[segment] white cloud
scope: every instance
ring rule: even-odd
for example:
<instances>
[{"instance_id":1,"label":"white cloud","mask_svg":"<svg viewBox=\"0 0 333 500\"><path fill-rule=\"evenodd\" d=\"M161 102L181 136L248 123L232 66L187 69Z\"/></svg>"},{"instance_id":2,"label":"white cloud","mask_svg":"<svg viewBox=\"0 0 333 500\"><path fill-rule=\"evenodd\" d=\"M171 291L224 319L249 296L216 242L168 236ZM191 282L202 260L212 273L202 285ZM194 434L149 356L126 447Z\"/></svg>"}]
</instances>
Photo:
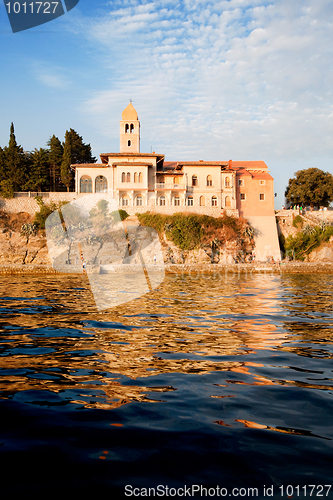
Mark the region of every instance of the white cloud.
<instances>
[{"instance_id":1,"label":"white cloud","mask_svg":"<svg viewBox=\"0 0 333 500\"><path fill-rule=\"evenodd\" d=\"M66 74L66 71L62 68L52 66L47 63L37 62L33 62L31 66L31 70L37 80L44 86L56 89L64 89L68 88L71 83L71 81Z\"/></svg>"},{"instance_id":2,"label":"white cloud","mask_svg":"<svg viewBox=\"0 0 333 500\"><path fill-rule=\"evenodd\" d=\"M333 76L332 3L328 0L237 0L214 2L203 0L186 0L182 3L157 0L153 3L130 1L112 4L107 15L93 19L78 19L75 30L99 48L101 56L101 71L105 79L105 90L96 93L83 105L84 113L88 113L101 134L118 133L118 121L122 110L131 98L138 112L142 125L142 144L153 144L154 149L166 153L169 159L203 158L210 159L278 159L299 160L320 155L330 157L333 151L332 90Z\"/></svg>"}]
</instances>

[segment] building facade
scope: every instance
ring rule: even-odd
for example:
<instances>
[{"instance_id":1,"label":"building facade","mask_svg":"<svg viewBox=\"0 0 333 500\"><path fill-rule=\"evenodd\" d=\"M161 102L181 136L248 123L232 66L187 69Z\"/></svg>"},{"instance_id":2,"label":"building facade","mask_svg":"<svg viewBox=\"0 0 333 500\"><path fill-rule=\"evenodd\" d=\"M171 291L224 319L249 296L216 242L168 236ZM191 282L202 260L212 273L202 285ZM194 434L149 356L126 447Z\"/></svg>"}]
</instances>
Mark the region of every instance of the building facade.
<instances>
[{"instance_id":1,"label":"building facade","mask_svg":"<svg viewBox=\"0 0 333 500\"><path fill-rule=\"evenodd\" d=\"M177 212L198 213L217 216L224 214L235 216L242 216L257 228L261 244L261 251L267 247L271 247L271 253L279 251L274 212L274 191L273 180L264 161L165 161L164 154L140 153L140 123L136 111L131 102L123 111L120 122L120 151L116 153L104 153L100 155L101 164L76 164L71 166L75 171L75 179L76 193L111 193L118 202L119 207L131 214L149 211L171 214Z\"/></svg>"},{"instance_id":2,"label":"building facade","mask_svg":"<svg viewBox=\"0 0 333 500\"><path fill-rule=\"evenodd\" d=\"M274 205L273 180L264 161L165 161L164 154L140 153L140 124L137 113L131 102L123 112L120 123L120 153L104 153L100 155L101 164L78 164L71 166L75 169L76 193L93 193L109 192L118 201L119 207L129 210L143 211L152 210L169 213L184 210L192 212L220 214L225 212L231 215L241 215L245 217L252 215L274 215Z\"/></svg>"}]
</instances>

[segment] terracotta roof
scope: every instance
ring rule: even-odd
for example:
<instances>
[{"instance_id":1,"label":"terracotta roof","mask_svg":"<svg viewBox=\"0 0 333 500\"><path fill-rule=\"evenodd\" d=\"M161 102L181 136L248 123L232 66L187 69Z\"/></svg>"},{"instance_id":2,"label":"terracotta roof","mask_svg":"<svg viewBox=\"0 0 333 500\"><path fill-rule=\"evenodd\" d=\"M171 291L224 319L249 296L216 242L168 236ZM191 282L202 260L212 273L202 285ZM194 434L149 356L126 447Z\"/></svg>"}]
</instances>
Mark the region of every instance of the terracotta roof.
<instances>
[{"instance_id":1,"label":"terracotta roof","mask_svg":"<svg viewBox=\"0 0 333 500\"><path fill-rule=\"evenodd\" d=\"M176 169L178 162L172 161L167 161L169 162L164 162L163 165L163 169L170 170L172 170Z\"/></svg>"},{"instance_id":2,"label":"terracotta roof","mask_svg":"<svg viewBox=\"0 0 333 500\"><path fill-rule=\"evenodd\" d=\"M236 171L236 175L244 176L248 176L252 177L252 173L251 173L247 170L245 168L241 168L237 170Z\"/></svg>"},{"instance_id":3,"label":"terracotta roof","mask_svg":"<svg viewBox=\"0 0 333 500\"><path fill-rule=\"evenodd\" d=\"M240 168L244 168L248 170L253 170L251 169L258 170L267 170L268 168L264 161L236 161L230 160L229 163L229 167L232 168L238 169Z\"/></svg>"},{"instance_id":4,"label":"terracotta roof","mask_svg":"<svg viewBox=\"0 0 333 500\"><path fill-rule=\"evenodd\" d=\"M236 170L236 175L240 177L248 176L252 178L260 179L261 180L266 180L264 179L270 180L274 178L266 171L253 171L242 168L238 170Z\"/></svg>"},{"instance_id":5,"label":"terracotta roof","mask_svg":"<svg viewBox=\"0 0 333 500\"><path fill-rule=\"evenodd\" d=\"M262 179L262 180L269 179L273 179L273 177L267 172L250 172L253 178Z\"/></svg>"}]
</instances>

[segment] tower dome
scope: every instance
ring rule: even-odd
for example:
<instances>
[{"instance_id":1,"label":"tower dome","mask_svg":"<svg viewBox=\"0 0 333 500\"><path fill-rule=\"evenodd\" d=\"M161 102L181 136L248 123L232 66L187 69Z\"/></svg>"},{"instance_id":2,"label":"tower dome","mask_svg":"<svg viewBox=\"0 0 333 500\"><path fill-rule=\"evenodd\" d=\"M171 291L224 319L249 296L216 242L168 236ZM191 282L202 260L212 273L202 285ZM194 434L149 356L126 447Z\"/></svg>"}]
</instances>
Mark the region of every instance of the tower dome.
<instances>
[{"instance_id":1,"label":"tower dome","mask_svg":"<svg viewBox=\"0 0 333 500\"><path fill-rule=\"evenodd\" d=\"M125 121L136 121L138 120L138 116L137 112L131 102L127 106L122 113L122 120Z\"/></svg>"}]
</instances>

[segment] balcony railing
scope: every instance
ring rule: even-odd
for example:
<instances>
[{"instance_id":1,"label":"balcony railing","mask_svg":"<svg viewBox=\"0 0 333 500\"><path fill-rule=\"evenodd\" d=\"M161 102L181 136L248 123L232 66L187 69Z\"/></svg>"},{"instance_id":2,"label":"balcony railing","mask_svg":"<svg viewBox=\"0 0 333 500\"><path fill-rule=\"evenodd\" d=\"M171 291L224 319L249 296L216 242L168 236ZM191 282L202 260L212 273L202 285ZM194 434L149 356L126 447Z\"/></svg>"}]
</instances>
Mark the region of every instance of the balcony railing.
<instances>
[{"instance_id":1,"label":"balcony railing","mask_svg":"<svg viewBox=\"0 0 333 500\"><path fill-rule=\"evenodd\" d=\"M174 184L160 183L156 183L155 186L156 189L176 190L182 190L186 189L186 185L184 184Z\"/></svg>"}]
</instances>

